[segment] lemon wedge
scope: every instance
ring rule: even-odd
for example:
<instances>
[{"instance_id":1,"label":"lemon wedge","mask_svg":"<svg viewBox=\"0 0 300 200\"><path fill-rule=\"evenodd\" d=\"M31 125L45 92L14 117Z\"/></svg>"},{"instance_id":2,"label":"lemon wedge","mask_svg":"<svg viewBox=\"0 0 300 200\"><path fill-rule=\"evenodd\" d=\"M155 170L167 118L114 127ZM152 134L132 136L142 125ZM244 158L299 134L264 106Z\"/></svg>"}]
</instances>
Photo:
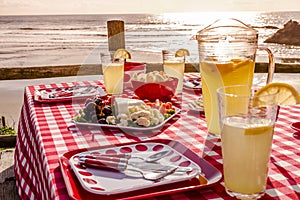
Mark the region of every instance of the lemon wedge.
<instances>
[{"instance_id":1,"label":"lemon wedge","mask_svg":"<svg viewBox=\"0 0 300 200\"><path fill-rule=\"evenodd\" d=\"M283 105L283 106L299 104L300 102L300 97L298 92L292 85L285 83L274 82L274 83L267 84L267 85L258 90L255 94L255 96L261 95L276 94L276 103L279 105ZM255 98L255 101L252 103L255 105L265 105L266 102L268 98L261 97L263 98L257 97L259 98Z\"/></svg>"},{"instance_id":2,"label":"lemon wedge","mask_svg":"<svg viewBox=\"0 0 300 200\"><path fill-rule=\"evenodd\" d=\"M114 59L131 59L131 55L126 49L122 48L119 49L118 48L114 54Z\"/></svg>"},{"instance_id":3,"label":"lemon wedge","mask_svg":"<svg viewBox=\"0 0 300 200\"><path fill-rule=\"evenodd\" d=\"M179 49L178 49L175 54L175 57L183 57L190 56L190 52L186 49L183 48Z\"/></svg>"},{"instance_id":4,"label":"lemon wedge","mask_svg":"<svg viewBox=\"0 0 300 200\"><path fill-rule=\"evenodd\" d=\"M245 130L244 134L247 135L257 135L267 133L271 133L273 131L274 127L272 126L260 126L262 127L257 127L249 128L245 129Z\"/></svg>"}]
</instances>

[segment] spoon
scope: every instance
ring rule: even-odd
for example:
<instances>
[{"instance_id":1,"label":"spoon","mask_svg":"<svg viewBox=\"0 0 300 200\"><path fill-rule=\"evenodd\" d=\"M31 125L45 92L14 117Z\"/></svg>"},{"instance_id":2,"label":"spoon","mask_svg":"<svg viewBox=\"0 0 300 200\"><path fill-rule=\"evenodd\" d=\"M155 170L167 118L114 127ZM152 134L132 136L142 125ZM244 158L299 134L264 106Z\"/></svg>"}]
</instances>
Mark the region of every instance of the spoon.
<instances>
[{"instance_id":1,"label":"spoon","mask_svg":"<svg viewBox=\"0 0 300 200\"><path fill-rule=\"evenodd\" d=\"M143 178L147 180L156 181L175 172L178 167L174 167L170 168L169 169L162 172L152 171L143 171L140 169L133 166L127 165L127 163L116 162L112 161L107 161L94 159L81 157L80 159L79 157L79 164L86 166L95 168L104 169L116 170L120 172L122 172L126 174L127 171L131 171L140 173L143 177Z\"/></svg>"},{"instance_id":2,"label":"spoon","mask_svg":"<svg viewBox=\"0 0 300 200\"><path fill-rule=\"evenodd\" d=\"M141 174L145 180L157 181L167 176L172 174L176 171L177 167L175 167L171 169L166 171L160 172L151 172L139 170L138 168L127 168L127 170L137 172Z\"/></svg>"},{"instance_id":3,"label":"spoon","mask_svg":"<svg viewBox=\"0 0 300 200\"><path fill-rule=\"evenodd\" d=\"M167 156L170 151L166 150L167 151L162 151L151 155L144 160L147 162L155 162L161 159L166 156Z\"/></svg>"}]
</instances>

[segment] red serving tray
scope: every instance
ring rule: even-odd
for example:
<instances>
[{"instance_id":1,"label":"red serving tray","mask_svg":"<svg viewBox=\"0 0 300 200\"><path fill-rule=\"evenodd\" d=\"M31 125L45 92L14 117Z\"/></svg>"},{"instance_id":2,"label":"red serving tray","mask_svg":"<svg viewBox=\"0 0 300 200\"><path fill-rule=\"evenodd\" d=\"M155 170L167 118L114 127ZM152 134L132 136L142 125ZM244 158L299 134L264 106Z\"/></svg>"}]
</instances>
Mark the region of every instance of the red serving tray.
<instances>
[{"instance_id":1,"label":"red serving tray","mask_svg":"<svg viewBox=\"0 0 300 200\"><path fill-rule=\"evenodd\" d=\"M71 198L75 200L80 200L87 199L91 200L96 199L108 200L106 199L127 199L125 200L148 198L156 196L170 194L178 192L182 192L190 190L194 190L209 187L217 183L221 180L222 176L221 172L209 163L200 157L192 151L182 144L176 141L172 140L160 139L152 140L140 142L133 142L124 144L110 145L88 149L86 148L70 151L63 154L59 159L61 169L68 193ZM202 170L202 172L207 180L208 180L207 184L200 184L198 179L194 178L189 180L182 181L166 185L161 185L158 187L154 187L133 191L123 193L113 194L94 194L84 189L81 185L79 181L73 171L69 163L69 159L74 155L85 151L101 149L107 148L115 146L120 146L133 144L140 143L150 143L159 143L167 145L171 147L191 160L197 164Z\"/></svg>"}]
</instances>

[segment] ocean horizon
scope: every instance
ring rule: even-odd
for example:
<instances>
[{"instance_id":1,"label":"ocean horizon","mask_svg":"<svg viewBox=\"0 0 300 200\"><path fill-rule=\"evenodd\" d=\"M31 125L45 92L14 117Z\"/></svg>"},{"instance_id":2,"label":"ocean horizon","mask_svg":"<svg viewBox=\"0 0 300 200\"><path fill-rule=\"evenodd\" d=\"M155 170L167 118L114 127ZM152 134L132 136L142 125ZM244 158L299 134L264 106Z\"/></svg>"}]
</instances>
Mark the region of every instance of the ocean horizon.
<instances>
[{"instance_id":1,"label":"ocean horizon","mask_svg":"<svg viewBox=\"0 0 300 200\"><path fill-rule=\"evenodd\" d=\"M293 12L212 12L190 13L143 14L104 14L82 15L34 15L12 16L0 16L0 41L1 45L0 54L0 67L19 67L65 65L91 63L99 63L98 51L107 50L107 36L106 23L110 20L123 20L125 23L125 33L126 49L136 53L134 59L143 62L160 61L161 50L166 49L175 50L181 48L186 48L190 50L191 54L190 62L198 62L198 55L197 42L191 38L200 30L220 18L236 18L253 27L259 32L259 45L270 48L274 55L276 62L281 63L283 59L294 59L296 60L300 58L300 46L287 45L268 43L263 42L281 28L290 20L300 22L300 11ZM258 52L257 57L257 61L262 62L266 61L267 55L262 52Z\"/></svg>"}]
</instances>

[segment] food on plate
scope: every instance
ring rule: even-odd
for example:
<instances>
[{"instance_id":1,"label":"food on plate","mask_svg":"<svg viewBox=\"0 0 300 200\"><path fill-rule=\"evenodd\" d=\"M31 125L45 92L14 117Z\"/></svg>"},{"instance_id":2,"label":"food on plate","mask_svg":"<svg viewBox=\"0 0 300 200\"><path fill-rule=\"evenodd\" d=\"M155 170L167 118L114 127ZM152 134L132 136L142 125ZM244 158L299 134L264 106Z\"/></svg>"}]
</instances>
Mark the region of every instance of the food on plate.
<instances>
[{"instance_id":1,"label":"food on plate","mask_svg":"<svg viewBox=\"0 0 300 200\"><path fill-rule=\"evenodd\" d=\"M115 125L122 126L129 126L146 127L158 125L175 113L175 109L173 107L171 102L164 103L158 100L154 102L145 102L141 100L125 98L115 98L111 104L109 100L107 100L97 97L87 99L85 103L85 107L79 111L79 115L73 121L79 122L83 122L105 124Z\"/></svg>"},{"instance_id":2,"label":"food on plate","mask_svg":"<svg viewBox=\"0 0 300 200\"><path fill-rule=\"evenodd\" d=\"M155 71L147 73L135 74L134 74L131 81L133 88L134 93L141 99L147 99L154 102L157 99L162 100L160 101L167 102L172 100L170 99L174 96L178 83L178 79L173 77L168 76L165 72L159 71L161 72Z\"/></svg>"},{"instance_id":3,"label":"food on plate","mask_svg":"<svg viewBox=\"0 0 300 200\"><path fill-rule=\"evenodd\" d=\"M161 71L153 71L148 73L144 73L136 74L138 73L133 74L132 79L132 80L144 82L148 83L157 82L163 82L171 80L172 78L168 76L165 72Z\"/></svg>"},{"instance_id":4,"label":"food on plate","mask_svg":"<svg viewBox=\"0 0 300 200\"><path fill-rule=\"evenodd\" d=\"M202 97L199 98L192 102L187 105L193 110L198 111L204 111L204 106Z\"/></svg>"}]
</instances>

